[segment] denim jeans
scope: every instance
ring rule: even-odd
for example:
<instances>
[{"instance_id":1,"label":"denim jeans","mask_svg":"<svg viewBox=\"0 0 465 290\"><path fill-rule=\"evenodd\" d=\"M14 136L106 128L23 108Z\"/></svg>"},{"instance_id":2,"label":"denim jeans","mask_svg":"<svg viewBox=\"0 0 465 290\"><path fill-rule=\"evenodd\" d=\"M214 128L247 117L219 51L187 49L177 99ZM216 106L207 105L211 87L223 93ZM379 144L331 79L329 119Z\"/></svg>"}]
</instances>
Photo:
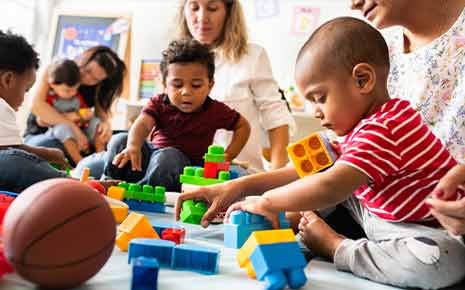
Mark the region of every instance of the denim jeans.
<instances>
[{"instance_id":1,"label":"denim jeans","mask_svg":"<svg viewBox=\"0 0 465 290\"><path fill-rule=\"evenodd\" d=\"M167 191L180 191L181 187L179 177L185 166L189 166L191 163L188 157L178 149L172 147L158 148L148 142L144 142L141 151L142 171L132 171L130 161L122 168L118 168L112 164L113 158L126 147L128 134L126 133L121 133L113 136L108 145L108 150L104 158L105 162L104 169L104 174L109 177L116 179L120 179L129 182L142 184L159 185L166 187Z\"/></svg>"},{"instance_id":2,"label":"denim jeans","mask_svg":"<svg viewBox=\"0 0 465 290\"><path fill-rule=\"evenodd\" d=\"M66 177L66 173L63 171L59 171L54 168L46 161L36 155L23 150L11 147L9 148L0 150L0 190L3 190L15 192L19 192L31 185L37 182L51 178Z\"/></svg>"},{"instance_id":3,"label":"denim jeans","mask_svg":"<svg viewBox=\"0 0 465 290\"><path fill-rule=\"evenodd\" d=\"M103 152L94 153L85 157L78 163L73 171L72 170L73 177L78 178L82 175L84 168L89 168L90 172L90 176L96 179L101 179L104 171L104 167L106 162L108 153L105 151L101 151Z\"/></svg>"}]
</instances>

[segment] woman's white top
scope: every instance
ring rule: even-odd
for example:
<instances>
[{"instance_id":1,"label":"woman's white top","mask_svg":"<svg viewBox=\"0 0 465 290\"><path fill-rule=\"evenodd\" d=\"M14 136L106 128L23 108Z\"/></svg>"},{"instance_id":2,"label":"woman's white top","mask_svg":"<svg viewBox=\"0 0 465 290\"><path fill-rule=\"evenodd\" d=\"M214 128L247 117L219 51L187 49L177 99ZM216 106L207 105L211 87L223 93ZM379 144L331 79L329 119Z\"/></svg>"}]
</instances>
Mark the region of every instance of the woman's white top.
<instances>
[{"instance_id":1,"label":"woman's white top","mask_svg":"<svg viewBox=\"0 0 465 290\"><path fill-rule=\"evenodd\" d=\"M238 63L231 64L227 62L220 57L216 56L215 84L211 93L211 97L225 103L237 111L248 120L251 126L251 134L247 143L236 159L242 161L248 161L250 165L249 170L253 172L263 171L262 152L262 148L268 144L268 135L262 132L288 124L291 129L295 127L294 120L278 90L279 88L272 75L272 69L266 51L261 47L255 44L249 44L248 49L248 54L242 57ZM226 147L229 143L231 139L232 133L224 130L219 130L215 137L215 143Z\"/></svg>"},{"instance_id":2,"label":"woman's white top","mask_svg":"<svg viewBox=\"0 0 465 290\"><path fill-rule=\"evenodd\" d=\"M18 145L23 143L19 128L17 124L16 117L16 113L12 107L2 98L0 98L0 146L14 145Z\"/></svg>"},{"instance_id":3,"label":"woman's white top","mask_svg":"<svg viewBox=\"0 0 465 290\"><path fill-rule=\"evenodd\" d=\"M421 47L410 53L404 53L404 37L402 28L395 28L385 33L391 56L391 70L388 83L389 92L392 98L396 97L409 100L414 108L419 111L436 136L440 138L457 160L463 162L465 158L465 9L455 23L447 32L426 46Z\"/></svg>"}]
</instances>

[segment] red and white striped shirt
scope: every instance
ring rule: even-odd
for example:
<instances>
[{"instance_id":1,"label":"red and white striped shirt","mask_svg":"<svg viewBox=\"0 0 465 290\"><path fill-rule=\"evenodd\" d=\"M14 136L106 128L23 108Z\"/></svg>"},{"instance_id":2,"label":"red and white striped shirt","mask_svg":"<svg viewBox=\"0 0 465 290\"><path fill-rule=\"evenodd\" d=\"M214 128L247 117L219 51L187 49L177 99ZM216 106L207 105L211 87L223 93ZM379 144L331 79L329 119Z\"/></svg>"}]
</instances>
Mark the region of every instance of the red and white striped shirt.
<instances>
[{"instance_id":1,"label":"red and white striped shirt","mask_svg":"<svg viewBox=\"0 0 465 290\"><path fill-rule=\"evenodd\" d=\"M452 157L438 138L431 132L423 121L420 114L411 107L408 101L397 99L391 99L382 106L380 110L362 121L346 136L344 141L341 145L342 156L337 161L356 168L366 174L370 179L369 184L362 186L356 190L354 194L369 211L386 220L401 222L411 222L429 220L433 219L424 201L431 193L442 176L457 163Z\"/></svg>"}]
</instances>

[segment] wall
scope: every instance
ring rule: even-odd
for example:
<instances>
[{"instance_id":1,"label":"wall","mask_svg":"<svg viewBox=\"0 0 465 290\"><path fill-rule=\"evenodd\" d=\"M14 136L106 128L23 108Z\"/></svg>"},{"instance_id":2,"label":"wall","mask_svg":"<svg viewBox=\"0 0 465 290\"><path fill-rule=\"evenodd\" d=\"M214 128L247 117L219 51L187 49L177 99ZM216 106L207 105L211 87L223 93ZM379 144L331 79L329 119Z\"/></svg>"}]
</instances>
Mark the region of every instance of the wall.
<instances>
[{"instance_id":1,"label":"wall","mask_svg":"<svg viewBox=\"0 0 465 290\"><path fill-rule=\"evenodd\" d=\"M131 66L132 70L131 77L131 96L135 97L137 93L137 83L140 58L158 58L161 52L167 45L174 32L174 22L179 1L175 0L82 0L78 1L72 0L57 0L57 8L69 10L116 13L131 13L132 17ZM308 35L295 36L290 33L293 7L297 5L303 5L320 8L320 23L337 16L350 14L348 0L333 0L321 1L309 0L305 1L287 0L276 0L279 4L279 12L277 16L261 20L256 18L255 0L242 0L248 23L251 40L264 46L269 53L275 77L284 89L292 83L295 57L298 50Z\"/></svg>"}]
</instances>

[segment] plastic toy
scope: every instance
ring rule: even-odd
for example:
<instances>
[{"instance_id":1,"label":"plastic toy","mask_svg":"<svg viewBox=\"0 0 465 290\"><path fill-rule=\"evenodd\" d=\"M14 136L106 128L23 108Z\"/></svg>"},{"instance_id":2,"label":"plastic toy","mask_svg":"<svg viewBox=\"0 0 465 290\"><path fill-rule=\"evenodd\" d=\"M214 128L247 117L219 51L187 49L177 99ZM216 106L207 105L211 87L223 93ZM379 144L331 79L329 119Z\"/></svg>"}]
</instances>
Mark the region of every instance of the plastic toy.
<instances>
[{"instance_id":1,"label":"plastic toy","mask_svg":"<svg viewBox=\"0 0 465 290\"><path fill-rule=\"evenodd\" d=\"M142 186L138 184L132 183L120 182L117 187L110 187L108 191L108 196L119 200L123 200L127 204L131 210L140 211L156 212L165 213L165 207L164 203L166 199L165 193L166 189L161 186L156 186L144 185Z\"/></svg>"},{"instance_id":2,"label":"plastic toy","mask_svg":"<svg viewBox=\"0 0 465 290\"><path fill-rule=\"evenodd\" d=\"M82 172L80 179L81 182L87 182L89 179L90 172L90 168L86 167L85 167Z\"/></svg>"},{"instance_id":3,"label":"plastic toy","mask_svg":"<svg viewBox=\"0 0 465 290\"><path fill-rule=\"evenodd\" d=\"M162 232L161 237L164 240L169 240L174 242L177 244L179 244L184 243L185 235L186 232L184 228L169 228L167 229L166 229Z\"/></svg>"},{"instance_id":4,"label":"plastic toy","mask_svg":"<svg viewBox=\"0 0 465 290\"><path fill-rule=\"evenodd\" d=\"M63 289L73 288L87 280L100 270L112 253L115 239L115 222L111 211L103 196L98 194L88 186L78 181L66 178L57 178L39 182L29 187L16 197L5 215L3 227L3 242L6 257L15 269L18 274L24 278L45 288Z\"/></svg>"},{"instance_id":5,"label":"plastic toy","mask_svg":"<svg viewBox=\"0 0 465 290\"><path fill-rule=\"evenodd\" d=\"M159 266L157 259L153 258L139 257L132 260L132 271L133 273L131 285L131 290L157 290L157 285Z\"/></svg>"},{"instance_id":6,"label":"plastic toy","mask_svg":"<svg viewBox=\"0 0 465 290\"><path fill-rule=\"evenodd\" d=\"M270 290L277 290L282 289L287 285L293 289L300 288L306 283L307 279L304 272L306 262L300 250L299 246L291 229L275 230L257 231L252 234L238 253L237 258L240 267L246 269L249 276L261 281L265 281L265 289Z\"/></svg>"},{"instance_id":7,"label":"plastic toy","mask_svg":"<svg viewBox=\"0 0 465 290\"><path fill-rule=\"evenodd\" d=\"M205 186L208 185L220 183L230 180L230 176L229 172L224 171L220 171L218 179L212 178L208 178L204 177L204 168L200 168L188 166L189 167L185 167L182 175L180 175L180 182L195 185Z\"/></svg>"},{"instance_id":8,"label":"plastic toy","mask_svg":"<svg viewBox=\"0 0 465 290\"><path fill-rule=\"evenodd\" d=\"M298 174L301 178L329 167L336 161L336 155L330 145L328 138L322 132L316 132L288 146L287 149L289 156L293 163Z\"/></svg>"},{"instance_id":9,"label":"plastic toy","mask_svg":"<svg viewBox=\"0 0 465 290\"><path fill-rule=\"evenodd\" d=\"M254 214L248 212L238 211L233 211L229 218L229 223L224 224L224 247L234 248L238 249L238 248L242 247L253 231L266 230L272 229L271 223L262 216ZM280 215L280 228L289 228L289 222L285 219L283 211Z\"/></svg>"},{"instance_id":10,"label":"plastic toy","mask_svg":"<svg viewBox=\"0 0 465 290\"><path fill-rule=\"evenodd\" d=\"M105 194L106 190L104 186L99 182L95 180L88 180L84 183L88 185L99 192L99 193L104 194Z\"/></svg>"},{"instance_id":11,"label":"plastic toy","mask_svg":"<svg viewBox=\"0 0 465 290\"><path fill-rule=\"evenodd\" d=\"M201 201L196 202L192 200L185 200L182 205L180 216L181 221L185 223L198 224L196 225L200 224L200 222L207 209L205 202Z\"/></svg>"},{"instance_id":12,"label":"plastic toy","mask_svg":"<svg viewBox=\"0 0 465 290\"><path fill-rule=\"evenodd\" d=\"M118 235L116 239L116 245L123 251L127 251L129 243L132 239L137 238L154 238L159 239L159 236L150 224L147 218L142 214L132 212L123 222L118 228Z\"/></svg>"},{"instance_id":13,"label":"plastic toy","mask_svg":"<svg viewBox=\"0 0 465 290\"><path fill-rule=\"evenodd\" d=\"M188 270L208 274L214 274L218 272L219 254L220 250L209 248L184 244L178 246L173 242L165 240L147 239L138 238L131 241L129 245L129 249L128 262L140 256L156 258L161 266L177 269Z\"/></svg>"},{"instance_id":14,"label":"plastic toy","mask_svg":"<svg viewBox=\"0 0 465 290\"><path fill-rule=\"evenodd\" d=\"M4 274L11 273L14 271L14 270L12 266L8 262L4 254L3 245L0 241L0 279Z\"/></svg>"},{"instance_id":15,"label":"plastic toy","mask_svg":"<svg viewBox=\"0 0 465 290\"><path fill-rule=\"evenodd\" d=\"M17 194L9 192L4 191L0 191L0 226L2 225L4 216L5 216L7 210L16 197L18 195Z\"/></svg>"}]
</instances>

